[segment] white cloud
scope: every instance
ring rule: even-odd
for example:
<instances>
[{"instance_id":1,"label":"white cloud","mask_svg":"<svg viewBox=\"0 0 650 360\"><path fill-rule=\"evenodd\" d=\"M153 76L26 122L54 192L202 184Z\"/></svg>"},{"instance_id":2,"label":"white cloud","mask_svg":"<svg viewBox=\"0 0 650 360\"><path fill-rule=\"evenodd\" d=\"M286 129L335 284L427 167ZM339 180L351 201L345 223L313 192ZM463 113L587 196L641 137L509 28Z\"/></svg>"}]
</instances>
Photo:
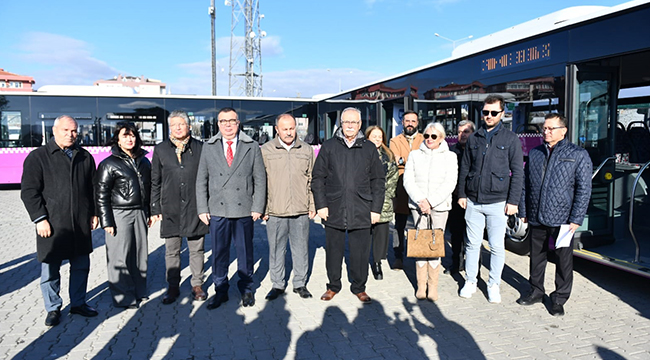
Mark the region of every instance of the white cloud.
<instances>
[{"instance_id":1,"label":"white cloud","mask_svg":"<svg viewBox=\"0 0 650 360\"><path fill-rule=\"evenodd\" d=\"M91 85L94 81L115 76L119 71L105 62L93 57L91 51L91 46L86 42L65 36L50 33L38 32L26 33L17 49L21 52L17 55L26 62L37 64L36 68L30 75L35 78L37 87L54 84L59 85L63 84L70 85Z\"/></svg>"},{"instance_id":2,"label":"white cloud","mask_svg":"<svg viewBox=\"0 0 650 360\"><path fill-rule=\"evenodd\" d=\"M168 88L172 94L180 95L182 94L211 95L212 91L212 77L211 60L198 62L179 64L177 65L181 73L179 77L174 80L167 82ZM228 90L228 57L217 58L217 95L226 95Z\"/></svg>"},{"instance_id":3,"label":"white cloud","mask_svg":"<svg viewBox=\"0 0 650 360\"><path fill-rule=\"evenodd\" d=\"M301 97L311 97L315 95L326 93L339 93L339 86L343 91L370 83L378 80L385 75L374 72L355 69L341 68L339 69L311 69L268 72L264 74L263 81L264 95L275 97L296 97L299 93Z\"/></svg>"},{"instance_id":4,"label":"white cloud","mask_svg":"<svg viewBox=\"0 0 650 360\"><path fill-rule=\"evenodd\" d=\"M343 91L370 83L385 77L384 74L356 69L342 68L338 69L313 69L272 71L263 73L263 96L268 97L298 97L309 98L315 95L324 94L334 94L339 92L339 86ZM168 84L173 94L186 94L207 95L211 94L211 71L209 61L196 63L178 65L186 72L185 76L179 77L176 81ZM227 69L223 72L219 72L217 78L217 95L223 96L228 95L228 73ZM232 95L240 95L235 91Z\"/></svg>"}]
</instances>

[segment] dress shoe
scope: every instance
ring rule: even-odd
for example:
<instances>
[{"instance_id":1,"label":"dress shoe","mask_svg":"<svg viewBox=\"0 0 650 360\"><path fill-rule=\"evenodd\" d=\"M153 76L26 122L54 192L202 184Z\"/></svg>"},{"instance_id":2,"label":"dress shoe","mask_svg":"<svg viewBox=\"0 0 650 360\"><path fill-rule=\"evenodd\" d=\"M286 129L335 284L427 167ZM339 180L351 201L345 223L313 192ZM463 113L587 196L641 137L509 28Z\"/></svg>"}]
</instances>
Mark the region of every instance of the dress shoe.
<instances>
[{"instance_id":1,"label":"dress shoe","mask_svg":"<svg viewBox=\"0 0 650 360\"><path fill-rule=\"evenodd\" d=\"M443 271L444 274L449 275L454 275L459 273L459 268L455 267L451 266L453 267L447 268Z\"/></svg>"},{"instance_id":2,"label":"dress shoe","mask_svg":"<svg viewBox=\"0 0 650 360\"><path fill-rule=\"evenodd\" d=\"M116 308L129 309L137 309L139 308L139 304L137 302L136 304L126 305L115 305Z\"/></svg>"},{"instance_id":3,"label":"dress shoe","mask_svg":"<svg viewBox=\"0 0 650 360\"><path fill-rule=\"evenodd\" d=\"M242 294L242 305L245 307L251 307L255 304L255 300L254 296L252 292L244 292L246 293Z\"/></svg>"},{"instance_id":4,"label":"dress shoe","mask_svg":"<svg viewBox=\"0 0 650 360\"><path fill-rule=\"evenodd\" d=\"M45 320L45 325L48 326L52 327L57 325L60 323L60 319L61 315L60 310L49 311L48 313Z\"/></svg>"},{"instance_id":5,"label":"dress shoe","mask_svg":"<svg viewBox=\"0 0 650 360\"><path fill-rule=\"evenodd\" d=\"M169 304L174 303L180 295L180 292L178 287L169 287L166 293L163 297L162 299L162 303L166 305Z\"/></svg>"},{"instance_id":6,"label":"dress shoe","mask_svg":"<svg viewBox=\"0 0 650 360\"><path fill-rule=\"evenodd\" d=\"M86 304L83 304L83 305L75 307L71 307L70 309L70 313L73 314L77 314L86 317L94 317L98 315L98 312L93 308Z\"/></svg>"},{"instance_id":7,"label":"dress shoe","mask_svg":"<svg viewBox=\"0 0 650 360\"><path fill-rule=\"evenodd\" d=\"M195 301L204 301L207 299L207 295L203 290L201 286L193 286L192 289L192 295Z\"/></svg>"},{"instance_id":8,"label":"dress shoe","mask_svg":"<svg viewBox=\"0 0 650 360\"><path fill-rule=\"evenodd\" d=\"M268 300L273 300L277 298L285 293L285 291L284 289L272 288L266 296L265 299Z\"/></svg>"},{"instance_id":9,"label":"dress shoe","mask_svg":"<svg viewBox=\"0 0 650 360\"><path fill-rule=\"evenodd\" d=\"M532 291L530 293L523 297L517 300L517 303L521 305L527 306L542 302L544 294L540 295L534 295Z\"/></svg>"},{"instance_id":10,"label":"dress shoe","mask_svg":"<svg viewBox=\"0 0 650 360\"><path fill-rule=\"evenodd\" d=\"M321 297L320 299L324 301L328 301L332 300L332 299L337 293L333 291L328 289Z\"/></svg>"},{"instance_id":11,"label":"dress shoe","mask_svg":"<svg viewBox=\"0 0 650 360\"><path fill-rule=\"evenodd\" d=\"M228 295L227 293L219 292L217 292L210 300L208 303L207 308L209 310L215 309L217 308L229 300Z\"/></svg>"},{"instance_id":12,"label":"dress shoe","mask_svg":"<svg viewBox=\"0 0 650 360\"><path fill-rule=\"evenodd\" d=\"M551 311L551 315L556 316L563 316L565 313L563 305L555 303L552 306Z\"/></svg>"},{"instance_id":13,"label":"dress shoe","mask_svg":"<svg viewBox=\"0 0 650 360\"><path fill-rule=\"evenodd\" d=\"M372 270L375 280L382 280L383 278L383 274L381 266L381 263L374 263L372 266Z\"/></svg>"},{"instance_id":14,"label":"dress shoe","mask_svg":"<svg viewBox=\"0 0 650 360\"><path fill-rule=\"evenodd\" d=\"M369 303L371 302L371 298L364 292L360 292L362 293L355 294L359 300L363 303Z\"/></svg>"},{"instance_id":15,"label":"dress shoe","mask_svg":"<svg viewBox=\"0 0 650 360\"><path fill-rule=\"evenodd\" d=\"M312 296L312 295L305 286L301 287L295 288L294 287L293 292L299 294L300 297L303 298L311 298Z\"/></svg>"},{"instance_id":16,"label":"dress shoe","mask_svg":"<svg viewBox=\"0 0 650 360\"><path fill-rule=\"evenodd\" d=\"M403 268L403 259L401 258L396 258L393 265L393 269L396 270L402 270Z\"/></svg>"}]
</instances>

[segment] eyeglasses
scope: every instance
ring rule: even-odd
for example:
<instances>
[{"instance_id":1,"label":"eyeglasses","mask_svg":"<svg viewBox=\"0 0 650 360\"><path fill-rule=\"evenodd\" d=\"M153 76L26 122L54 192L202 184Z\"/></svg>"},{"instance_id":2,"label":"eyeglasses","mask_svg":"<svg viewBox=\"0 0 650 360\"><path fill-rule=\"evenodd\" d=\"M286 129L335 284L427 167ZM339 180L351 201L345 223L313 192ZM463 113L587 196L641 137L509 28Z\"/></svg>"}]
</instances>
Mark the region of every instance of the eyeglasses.
<instances>
[{"instance_id":1,"label":"eyeglasses","mask_svg":"<svg viewBox=\"0 0 650 360\"><path fill-rule=\"evenodd\" d=\"M429 134L425 133L424 135L423 133L423 136L425 140L431 138L432 140L436 140L438 136L435 134Z\"/></svg>"},{"instance_id":2,"label":"eyeglasses","mask_svg":"<svg viewBox=\"0 0 650 360\"><path fill-rule=\"evenodd\" d=\"M359 121L341 121L341 124L344 125L354 125L359 124Z\"/></svg>"},{"instance_id":3,"label":"eyeglasses","mask_svg":"<svg viewBox=\"0 0 650 360\"><path fill-rule=\"evenodd\" d=\"M221 119L223 120L218 120L218 123L221 125L235 125L238 121L238 119Z\"/></svg>"},{"instance_id":4,"label":"eyeglasses","mask_svg":"<svg viewBox=\"0 0 650 360\"><path fill-rule=\"evenodd\" d=\"M503 110L499 111L493 110L492 111L486 110L482 110L483 117L484 116L492 115L490 116L495 117L500 113L504 111Z\"/></svg>"},{"instance_id":5,"label":"eyeglasses","mask_svg":"<svg viewBox=\"0 0 650 360\"><path fill-rule=\"evenodd\" d=\"M547 132L553 132L555 130L560 129L565 127L563 126L557 126L553 127L544 127L542 128L543 132L549 131Z\"/></svg>"}]
</instances>

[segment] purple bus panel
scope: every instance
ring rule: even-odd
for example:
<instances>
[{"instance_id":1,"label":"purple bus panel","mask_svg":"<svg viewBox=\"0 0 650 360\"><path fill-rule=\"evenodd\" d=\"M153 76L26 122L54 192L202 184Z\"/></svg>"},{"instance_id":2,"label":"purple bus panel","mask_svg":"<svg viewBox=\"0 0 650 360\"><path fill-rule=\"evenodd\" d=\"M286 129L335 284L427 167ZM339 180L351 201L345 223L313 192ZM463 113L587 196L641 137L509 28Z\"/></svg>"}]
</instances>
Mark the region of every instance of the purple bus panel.
<instances>
[{"instance_id":1,"label":"purple bus panel","mask_svg":"<svg viewBox=\"0 0 650 360\"><path fill-rule=\"evenodd\" d=\"M37 148L35 147L29 147L25 148L0 148L0 184L19 184L21 181L23 166L24 161L30 152ZM85 149L91 153L97 165L98 164L110 155L110 147L86 147ZM151 160L153 153L153 146L142 146L148 152L147 157Z\"/></svg>"}]
</instances>

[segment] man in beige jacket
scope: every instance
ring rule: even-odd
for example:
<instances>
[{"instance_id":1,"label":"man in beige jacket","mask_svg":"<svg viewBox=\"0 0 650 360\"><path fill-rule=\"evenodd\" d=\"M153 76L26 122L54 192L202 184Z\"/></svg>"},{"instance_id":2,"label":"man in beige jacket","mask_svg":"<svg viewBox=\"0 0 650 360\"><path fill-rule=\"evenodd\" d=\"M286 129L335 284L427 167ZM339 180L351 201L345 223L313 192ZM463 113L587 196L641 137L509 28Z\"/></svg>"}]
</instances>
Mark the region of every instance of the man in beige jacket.
<instances>
[{"instance_id":1,"label":"man in beige jacket","mask_svg":"<svg viewBox=\"0 0 650 360\"><path fill-rule=\"evenodd\" d=\"M411 212L408 206L409 198L403 185L403 176L408 158L410 152L419 148L424 139L422 134L418 132L418 114L410 110L404 113L402 122L403 128L403 133L391 139L389 148L393 153L398 165L399 176L394 201L395 223L395 227L398 237L398 246L394 248L395 261L392 269L402 269L405 238L405 229L408 218Z\"/></svg>"},{"instance_id":2,"label":"man in beige jacket","mask_svg":"<svg viewBox=\"0 0 650 360\"><path fill-rule=\"evenodd\" d=\"M314 163L314 153L312 147L296 137L296 119L290 114L282 114L276 118L275 128L277 135L273 140L266 143L261 148L267 176L267 203L265 216L269 248L269 271L273 287L266 297L267 300L273 300L285 293L285 261L287 238L290 242L294 270L293 285L293 292L304 298L312 297L306 286L308 267L309 220L316 216L311 188L311 176Z\"/></svg>"}]
</instances>

